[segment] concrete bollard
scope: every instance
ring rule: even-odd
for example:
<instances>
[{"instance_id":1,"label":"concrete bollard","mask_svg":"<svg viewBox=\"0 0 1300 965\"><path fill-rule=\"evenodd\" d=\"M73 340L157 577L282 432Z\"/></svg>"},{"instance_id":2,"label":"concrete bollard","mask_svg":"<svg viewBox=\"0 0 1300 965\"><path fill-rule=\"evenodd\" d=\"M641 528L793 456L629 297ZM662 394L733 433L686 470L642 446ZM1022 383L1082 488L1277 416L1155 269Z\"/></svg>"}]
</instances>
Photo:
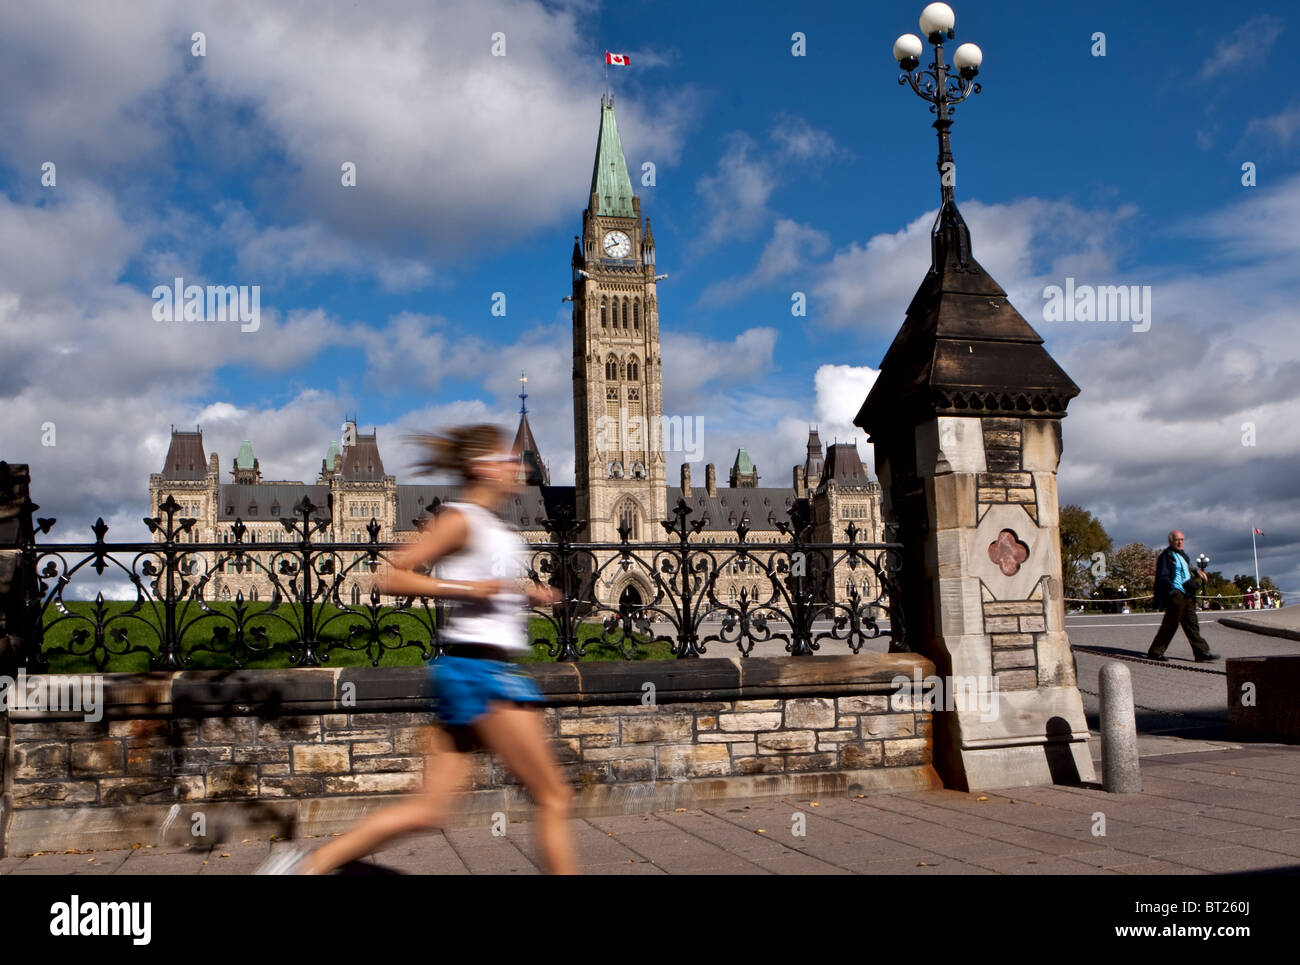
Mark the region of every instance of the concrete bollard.
<instances>
[{"instance_id":1,"label":"concrete bollard","mask_svg":"<svg viewBox=\"0 0 1300 965\"><path fill-rule=\"evenodd\" d=\"M1131 675L1128 667L1121 663L1112 661L1104 665L1100 672L1100 717L1102 740L1103 789L1112 793L1134 793L1142 791Z\"/></svg>"}]
</instances>

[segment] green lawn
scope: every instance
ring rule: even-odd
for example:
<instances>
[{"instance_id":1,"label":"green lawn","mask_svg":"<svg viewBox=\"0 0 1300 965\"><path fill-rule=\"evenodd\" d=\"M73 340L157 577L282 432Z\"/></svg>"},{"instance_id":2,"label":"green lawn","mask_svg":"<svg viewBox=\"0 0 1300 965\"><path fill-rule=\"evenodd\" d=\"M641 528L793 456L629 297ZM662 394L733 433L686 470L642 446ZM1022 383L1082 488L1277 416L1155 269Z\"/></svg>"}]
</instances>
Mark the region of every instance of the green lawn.
<instances>
[{"instance_id":1,"label":"green lawn","mask_svg":"<svg viewBox=\"0 0 1300 965\"><path fill-rule=\"evenodd\" d=\"M424 663L434 612L419 606L402 612L386 606L379 611L379 634L372 633L368 617L323 604L315 613L317 648L329 648L323 666L365 666L378 657L378 666L415 666ZM105 602L98 620L103 623L104 643L111 654L104 669L109 672L142 672L149 669L149 655L158 653L163 610L146 605L131 614L131 602ZM191 657L186 669L234 669L234 603L211 602L207 613L194 603L177 608L176 620L182 634L182 651ZM261 670L295 666L291 646L301 638L301 615L295 607L248 602L245 606L244 634L251 653L244 656L243 666ZM94 641L96 604L89 602L66 603L70 617L51 606L46 616L45 651L53 673L82 673L97 670L102 651L90 652ZM598 642L603 627L597 622L579 625L578 640L588 647L584 660L625 660L620 648ZM545 619L533 618L528 622L532 653L520 656L523 662L550 662L547 648L556 638L555 628ZM671 659L668 642L651 642L642 634L633 651L633 660ZM139 647L148 652L125 652Z\"/></svg>"}]
</instances>

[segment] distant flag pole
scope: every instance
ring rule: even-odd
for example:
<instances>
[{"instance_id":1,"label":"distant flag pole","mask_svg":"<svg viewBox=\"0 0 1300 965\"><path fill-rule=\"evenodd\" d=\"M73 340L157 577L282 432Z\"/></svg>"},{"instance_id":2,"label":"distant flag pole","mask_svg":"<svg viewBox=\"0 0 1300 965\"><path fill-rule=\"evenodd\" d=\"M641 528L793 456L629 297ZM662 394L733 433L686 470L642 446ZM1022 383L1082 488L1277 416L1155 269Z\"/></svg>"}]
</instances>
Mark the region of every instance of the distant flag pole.
<instances>
[{"instance_id":1,"label":"distant flag pole","mask_svg":"<svg viewBox=\"0 0 1300 965\"><path fill-rule=\"evenodd\" d=\"M1258 591L1261 587L1260 582L1258 556L1255 535L1265 535L1262 531L1252 526L1252 546L1254 558L1255 572L1256 577L1255 586Z\"/></svg>"}]
</instances>

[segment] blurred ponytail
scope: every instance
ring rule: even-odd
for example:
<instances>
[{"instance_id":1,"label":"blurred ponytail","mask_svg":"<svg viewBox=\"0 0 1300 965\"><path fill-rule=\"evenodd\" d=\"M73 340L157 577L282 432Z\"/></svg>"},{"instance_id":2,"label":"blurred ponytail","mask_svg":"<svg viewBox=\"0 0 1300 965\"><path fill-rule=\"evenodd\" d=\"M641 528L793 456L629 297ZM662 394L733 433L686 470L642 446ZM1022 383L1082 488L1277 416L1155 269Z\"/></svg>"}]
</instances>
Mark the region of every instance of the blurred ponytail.
<instances>
[{"instance_id":1,"label":"blurred ponytail","mask_svg":"<svg viewBox=\"0 0 1300 965\"><path fill-rule=\"evenodd\" d=\"M493 454L501 449L503 438L500 428L491 424L477 424L449 429L440 434L419 434L408 437L408 441L420 448L423 452L411 468L418 474L448 472L457 473L465 482L475 478L470 459Z\"/></svg>"}]
</instances>

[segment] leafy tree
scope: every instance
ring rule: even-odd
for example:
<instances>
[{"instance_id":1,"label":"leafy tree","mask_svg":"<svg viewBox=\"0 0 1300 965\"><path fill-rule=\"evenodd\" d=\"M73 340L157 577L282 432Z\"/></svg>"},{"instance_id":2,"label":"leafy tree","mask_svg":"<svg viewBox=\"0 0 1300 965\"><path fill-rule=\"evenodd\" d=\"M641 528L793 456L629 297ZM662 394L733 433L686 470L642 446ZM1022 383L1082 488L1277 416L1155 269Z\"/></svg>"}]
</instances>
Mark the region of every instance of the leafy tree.
<instances>
[{"instance_id":1,"label":"leafy tree","mask_svg":"<svg viewBox=\"0 0 1300 965\"><path fill-rule=\"evenodd\" d=\"M1108 575L1101 583L1105 588L1115 590L1114 596L1139 597L1152 595L1154 589L1156 560L1158 556L1157 551L1142 543L1134 542L1121 547L1108 558ZM1151 602L1138 600L1137 604L1149 606ZM1118 592L1121 585L1125 588L1125 592Z\"/></svg>"},{"instance_id":2,"label":"leafy tree","mask_svg":"<svg viewBox=\"0 0 1300 965\"><path fill-rule=\"evenodd\" d=\"M1110 569L1110 558L1113 542L1103 526L1090 512L1075 504L1070 504L1061 508L1059 516L1063 578L1067 597L1081 598L1088 596L1097 584L1092 570L1095 552L1106 554L1106 570Z\"/></svg>"},{"instance_id":3,"label":"leafy tree","mask_svg":"<svg viewBox=\"0 0 1300 965\"><path fill-rule=\"evenodd\" d=\"M1237 586L1220 571L1207 571L1208 582L1202 595L1206 600L1217 601L1218 596L1230 597L1239 592ZM1229 605L1237 601L1230 599L1224 602Z\"/></svg>"}]
</instances>

